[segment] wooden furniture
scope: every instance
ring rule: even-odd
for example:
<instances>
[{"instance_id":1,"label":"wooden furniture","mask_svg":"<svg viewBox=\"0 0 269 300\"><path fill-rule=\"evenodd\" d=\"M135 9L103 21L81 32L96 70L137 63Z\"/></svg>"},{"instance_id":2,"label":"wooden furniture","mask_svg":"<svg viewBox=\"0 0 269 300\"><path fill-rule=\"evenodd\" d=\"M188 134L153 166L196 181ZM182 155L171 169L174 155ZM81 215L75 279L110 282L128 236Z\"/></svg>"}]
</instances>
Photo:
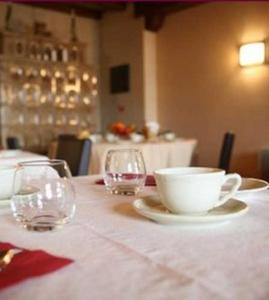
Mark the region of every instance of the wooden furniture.
<instances>
[{"instance_id":1,"label":"wooden furniture","mask_svg":"<svg viewBox=\"0 0 269 300\"><path fill-rule=\"evenodd\" d=\"M87 175L88 171L91 153L92 143L90 139L84 140L80 140L75 137L77 136L67 135L60 135L58 139L57 146L56 158L64 160L68 163L70 169L73 176L80 176Z\"/></svg>"},{"instance_id":2,"label":"wooden furniture","mask_svg":"<svg viewBox=\"0 0 269 300\"><path fill-rule=\"evenodd\" d=\"M6 140L7 148L10 149L19 149L21 148L20 143L17 137L7 137Z\"/></svg>"},{"instance_id":3,"label":"wooden furniture","mask_svg":"<svg viewBox=\"0 0 269 300\"><path fill-rule=\"evenodd\" d=\"M219 160L218 168L223 169L228 173L229 171L230 164L232 153L235 138L235 134L234 134L230 132L226 132L224 136L221 150Z\"/></svg>"},{"instance_id":4,"label":"wooden furniture","mask_svg":"<svg viewBox=\"0 0 269 300\"><path fill-rule=\"evenodd\" d=\"M261 178L267 181L269 181L269 147L262 148L259 154L259 162L258 160L260 175L261 173Z\"/></svg>"}]
</instances>

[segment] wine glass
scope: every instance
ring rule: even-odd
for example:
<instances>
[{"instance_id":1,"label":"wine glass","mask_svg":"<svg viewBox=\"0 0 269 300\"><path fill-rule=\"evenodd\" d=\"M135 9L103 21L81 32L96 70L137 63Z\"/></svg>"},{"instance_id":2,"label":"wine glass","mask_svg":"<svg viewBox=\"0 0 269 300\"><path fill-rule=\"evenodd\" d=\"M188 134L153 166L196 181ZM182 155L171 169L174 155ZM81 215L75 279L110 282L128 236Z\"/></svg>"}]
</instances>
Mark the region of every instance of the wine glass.
<instances>
[{"instance_id":1,"label":"wine glass","mask_svg":"<svg viewBox=\"0 0 269 300\"><path fill-rule=\"evenodd\" d=\"M104 182L107 190L113 194L134 195L141 191L145 184L146 176L146 170L144 160L141 151L134 149L117 149L115 150L109 150L106 157L105 166Z\"/></svg>"},{"instance_id":2,"label":"wine glass","mask_svg":"<svg viewBox=\"0 0 269 300\"><path fill-rule=\"evenodd\" d=\"M28 230L41 231L46 231L58 228L69 222L73 218L75 211L75 193L74 188L71 182L71 174L68 166L66 162L62 160L45 160L41 161L32 161L19 163L14 177L13 188L13 195L11 201L11 205L14 217L20 223Z\"/></svg>"}]
</instances>

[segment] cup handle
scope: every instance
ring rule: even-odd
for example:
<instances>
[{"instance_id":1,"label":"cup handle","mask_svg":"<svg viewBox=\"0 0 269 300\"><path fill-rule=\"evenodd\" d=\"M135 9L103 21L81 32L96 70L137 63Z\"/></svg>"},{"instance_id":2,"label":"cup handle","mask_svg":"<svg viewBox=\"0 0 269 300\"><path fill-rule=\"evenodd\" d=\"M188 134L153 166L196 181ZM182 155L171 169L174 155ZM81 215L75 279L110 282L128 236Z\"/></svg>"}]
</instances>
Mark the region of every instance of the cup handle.
<instances>
[{"instance_id":1,"label":"cup handle","mask_svg":"<svg viewBox=\"0 0 269 300\"><path fill-rule=\"evenodd\" d=\"M229 180L231 179L235 179L235 182L229 192L228 191L225 195L221 196L219 200L214 207L217 207L223 204L229 200L229 199L233 197L239 188L242 182L242 179L240 175L235 173L231 174L225 175L224 183Z\"/></svg>"}]
</instances>

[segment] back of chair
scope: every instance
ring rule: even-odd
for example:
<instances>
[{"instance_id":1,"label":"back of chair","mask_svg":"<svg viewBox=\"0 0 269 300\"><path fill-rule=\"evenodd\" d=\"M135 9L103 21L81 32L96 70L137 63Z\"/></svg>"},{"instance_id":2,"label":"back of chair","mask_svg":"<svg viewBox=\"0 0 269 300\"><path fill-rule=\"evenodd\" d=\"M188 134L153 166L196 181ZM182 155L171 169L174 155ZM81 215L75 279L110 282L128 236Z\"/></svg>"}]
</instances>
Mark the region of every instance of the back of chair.
<instances>
[{"instance_id":1,"label":"back of chair","mask_svg":"<svg viewBox=\"0 0 269 300\"><path fill-rule=\"evenodd\" d=\"M16 150L14 149L18 149L22 148L20 146L19 139L16 137L7 137L6 141L7 145L7 148L9 149Z\"/></svg>"},{"instance_id":2,"label":"back of chair","mask_svg":"<svg viewBox=\"0 0 269 300\"><path fill-rule=\"evenodd\" d=\"M269 181L269 148L264 148L266 149L262 149L259 155L259 167L261 174L261 178L267 181Z\"/></svg>"},{"instance_id":3,"label":"back of chair","mask_svg":"<svg viewBox=\"0 0 269 300\"><path fill-rule=\"evenodd\" d=\"M220 154L218 168L224 169L226 172L227 173L229 172L229 168L231 159L232 152L235 138L235 134L230 132L226 132L223 139L223 142Z\"/></svg>"},{"instance_id":4,"label":"back of chair","mask_svg":"<svg viewBox=\"0 0 269 300\"><path fill-rule=\"evenodd\" d=\"M73 176L79 176L88 175L88 171L90 159L92 142L88 139L84 140L77 139L76 136L70 135L60 135L58 138L56 158L65 160L68 164L70 169Z\"/></svg>"}]
</instances>

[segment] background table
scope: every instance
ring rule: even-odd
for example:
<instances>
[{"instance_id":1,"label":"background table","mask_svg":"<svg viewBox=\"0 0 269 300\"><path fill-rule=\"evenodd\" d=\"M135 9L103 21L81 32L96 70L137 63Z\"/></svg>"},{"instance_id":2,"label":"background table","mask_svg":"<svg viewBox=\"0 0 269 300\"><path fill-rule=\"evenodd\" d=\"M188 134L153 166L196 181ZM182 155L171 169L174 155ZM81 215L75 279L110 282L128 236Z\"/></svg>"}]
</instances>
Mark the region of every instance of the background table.
<instances>
[{"instance_id":1,"label":"background table","mask_svg":"<svg viewBox=\"0 0 269 300\"><path fill-rule=\"evenodd\" d=\"M0 150L0 166L12 165L16 165L17 163L25 161L40 160L48 159L48 157L30 152L19 150Z\"/></svg>"},{"instance_id":2,"label":"background table","mask_svg":"<svg viewBox=\"0 0 269 300\"><path fill-rule=\"evenodd\" d=\"M104 170L105 160L107 152L111 149L134 148L139 149L143 154L146 166L147 172L151 173L155 170L160 168L189 166L191 162L192 156L197 143L196 139L178 139L172 142L139 143L135 144L128 141L120 143L110 144L112 143L106 143L94 144L92 148L92 152L91 156L89 174L101 174Z\"/></svg>"},{"instance_id":3,"label":"background table","mask_svg":"<svg viewBox=\"0 0 269 300\"><path fill-rule=\"evenodd\" d=\"M247 202L250 208L247 214L227 224L209 227L201 227L194 229L160 225L150 221L136 214L131 205L135 197L113 196L106 193L103 186L94 185L93 180L97 177L86 177L74 179L77 195L77 211L74 221L59 231L42 233L28 232L18 226L10 215L4 215L0 217L1 241L14 243L19 246L31 249L44 249L53 254L72 258L76 261L68 267L42 277L28 280L11 288L1 291L0 300L15 300L34 299L38 300L117 299L155 299L264 299L268 299L269 291L269 279L268 275L269 265L269 191L245 195L243 199ZM142 195L153 194L156 189L147 187Z\"/></svg>"}]
</instances>

